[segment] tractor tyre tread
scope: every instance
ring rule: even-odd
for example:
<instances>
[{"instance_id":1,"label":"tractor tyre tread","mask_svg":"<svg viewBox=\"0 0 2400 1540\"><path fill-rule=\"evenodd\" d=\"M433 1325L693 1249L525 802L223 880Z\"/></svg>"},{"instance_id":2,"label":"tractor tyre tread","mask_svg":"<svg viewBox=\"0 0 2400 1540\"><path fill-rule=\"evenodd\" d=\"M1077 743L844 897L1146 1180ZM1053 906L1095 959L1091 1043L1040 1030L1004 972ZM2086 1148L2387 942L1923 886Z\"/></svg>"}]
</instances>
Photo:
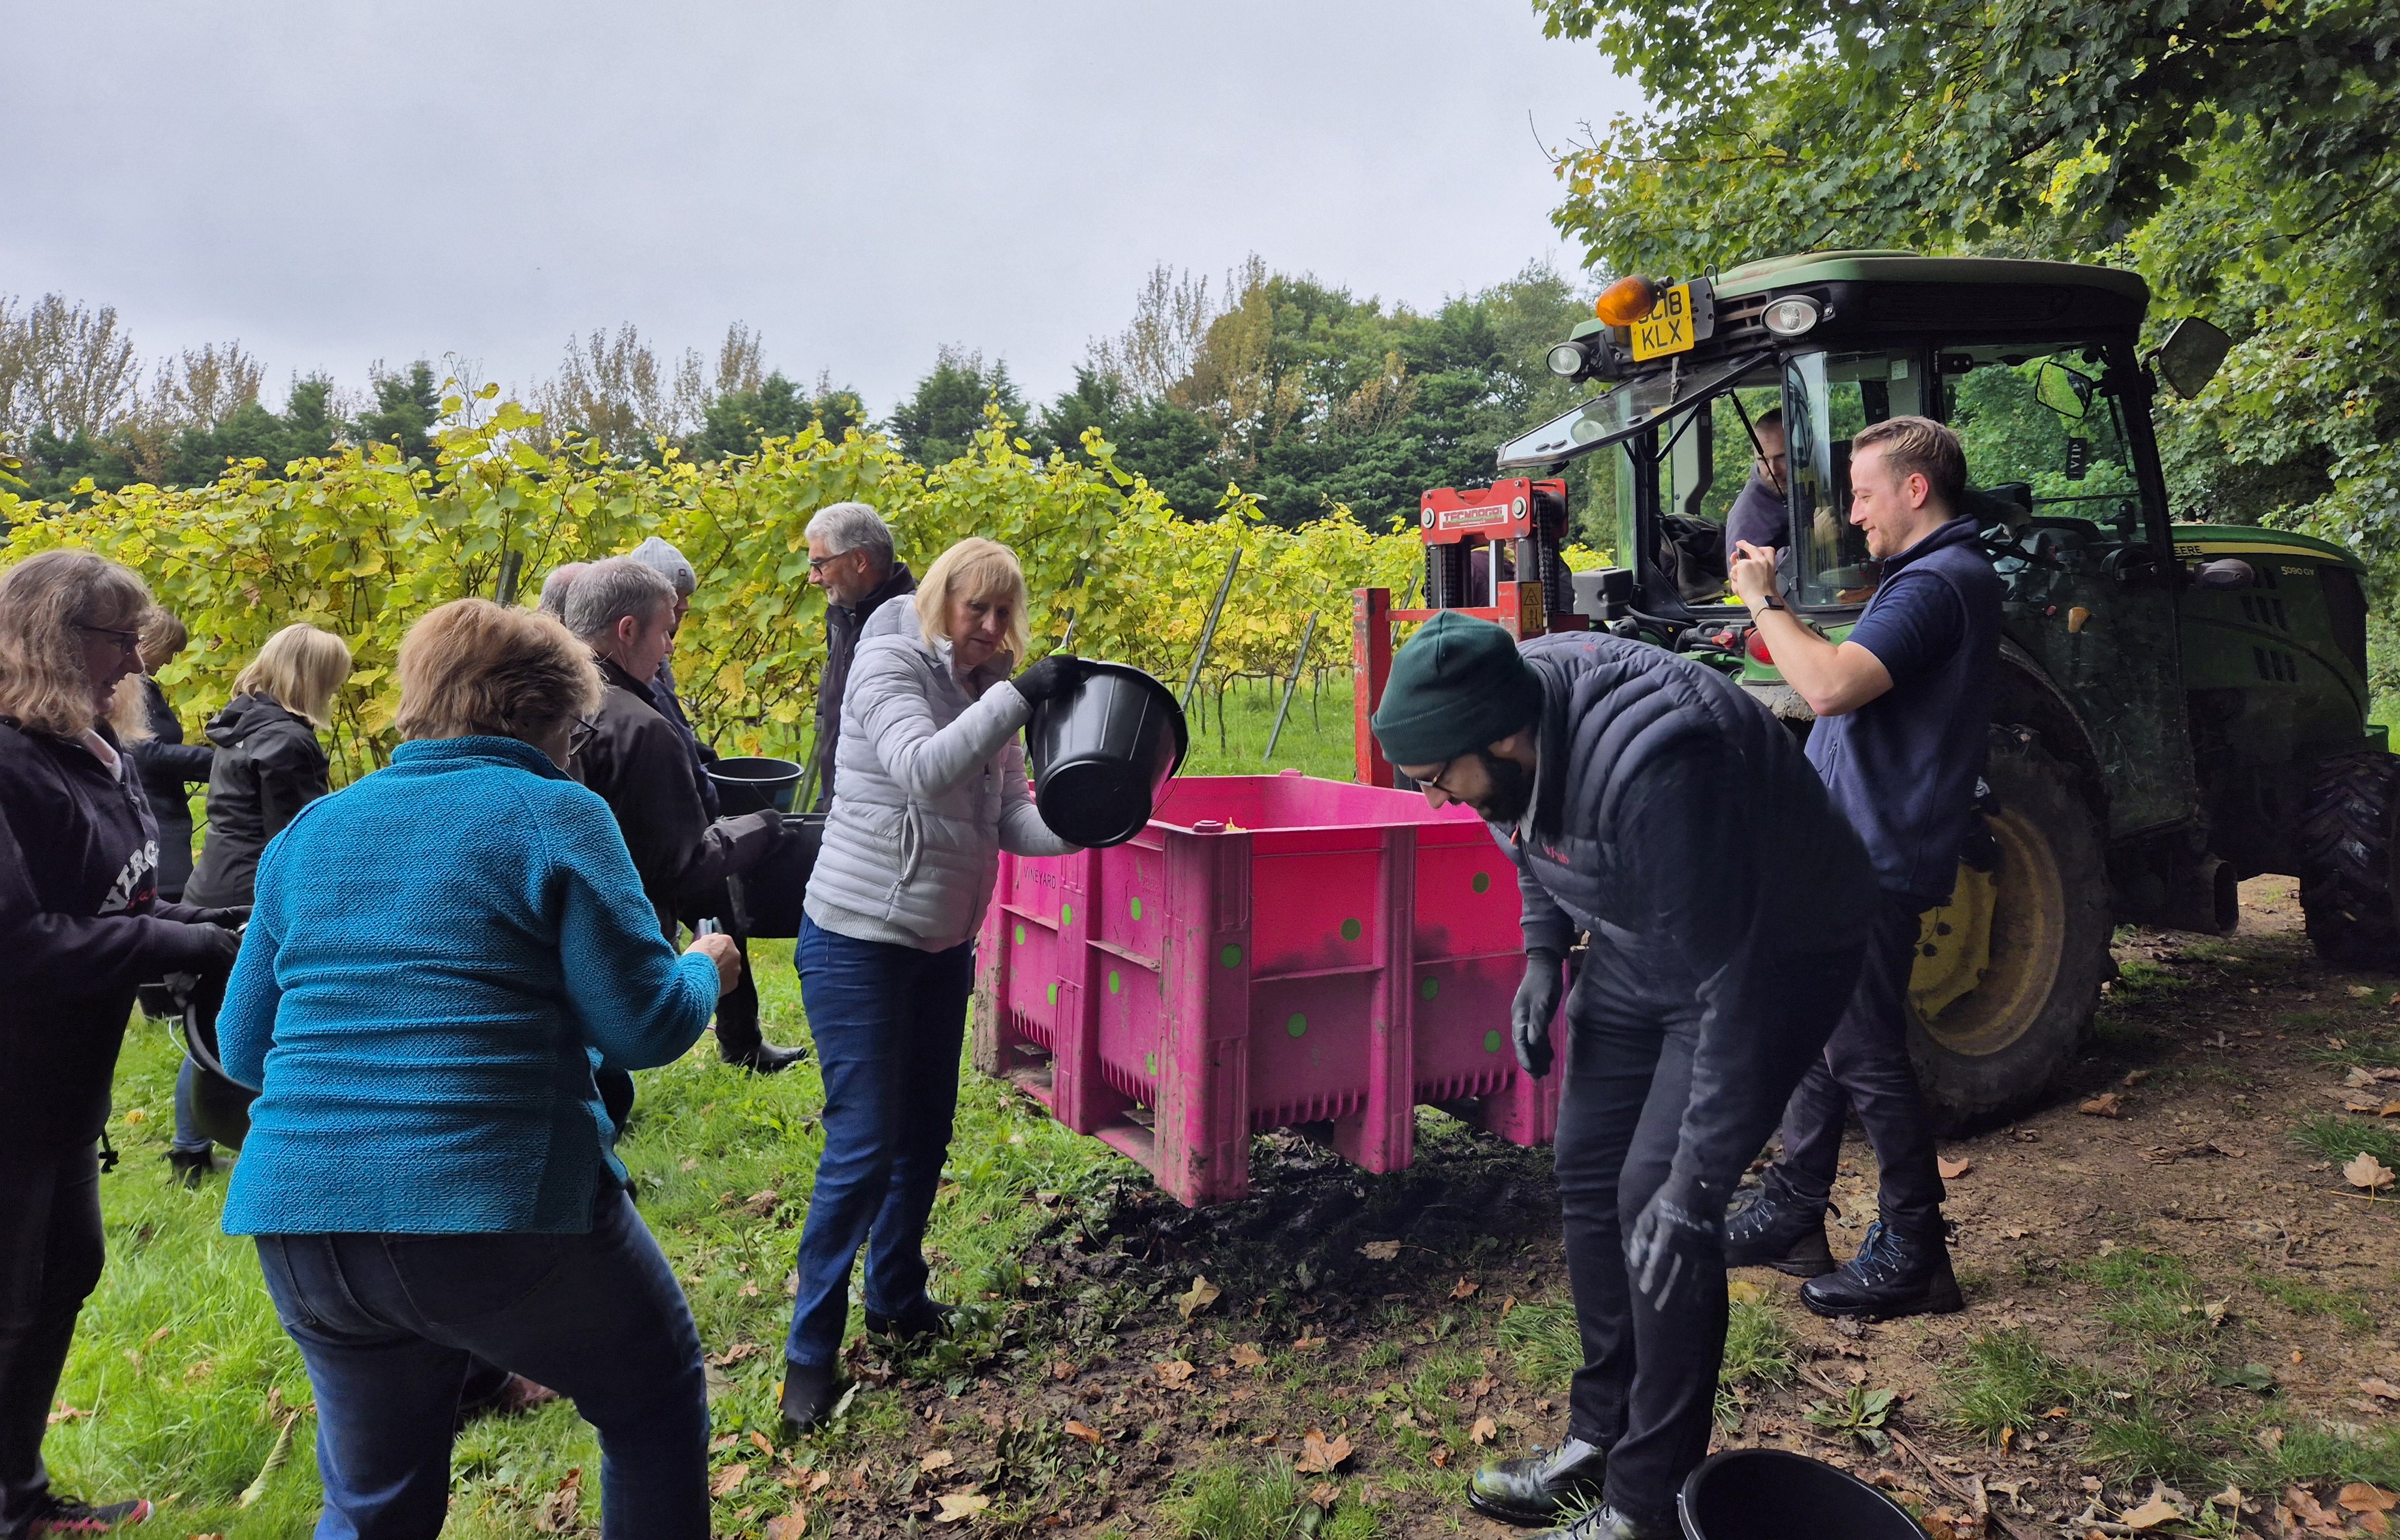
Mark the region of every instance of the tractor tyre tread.
<instances>
[{"instance_id":1,"label":"tractor tyre tread","mask_svg":"<svg viewBox=\"0 0 2400 1540\"><path fill-rule=\"evenodd\" d=\"M2395 853L2400 853L2400 757L2377 749L2336 755L2320 761L2302 811L2299 868L2300 898L2308 935L2321 958L2340 967L2382 969L2400 967L2400 912L2395 912Z\"/></svg>"}]
</instances>

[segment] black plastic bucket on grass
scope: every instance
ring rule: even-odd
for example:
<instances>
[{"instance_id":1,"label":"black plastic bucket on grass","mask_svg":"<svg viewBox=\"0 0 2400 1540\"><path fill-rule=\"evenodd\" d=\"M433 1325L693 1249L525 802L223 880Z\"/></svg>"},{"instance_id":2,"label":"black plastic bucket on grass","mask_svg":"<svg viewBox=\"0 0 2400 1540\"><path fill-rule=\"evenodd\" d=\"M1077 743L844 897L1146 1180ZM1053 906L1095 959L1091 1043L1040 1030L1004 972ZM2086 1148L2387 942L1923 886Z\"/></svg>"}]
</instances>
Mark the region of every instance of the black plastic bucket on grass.
<instances>
[{"instance_id":1,"label":"black plastic bucket on grass","mask_svg":"<svg viewBox=\"0 0 2400 1540\"><path fill-rule=\"evenodd\" d=\"M729 879L735 887L736 921L744 935L773 939L798 937L806 889L822 847L825 814L785 814L784 839L756 866Z\"/></svg>"},{"instance_id":2,"label":"black plastic bucket on grass","mask_svg":"<svg viewBox=\"0 0 2400 1540\"><path fill-rule=\"evenodd\" d=\"M1103 848L1129 841L1150 820L1160 789L1188 752L1188 729L1182 711L1166 686L1141 670L1118 663L1094 661L1073 688L1036 706L1028 732L1035 783L1035 803L1044 824L1062 838L1087 848Z\"/></svg>"},{"instance_id":3,"label":"black plastic bucket on grass","mask_svg":"<svg viewBox=\"0 0 2400 1540\"><path fill-rule=\"evenodd\" d=\"M743 756L717 759L707 766L707 774L716 789L721 815L734 816L773 810L789 813L805 768L786 759L758 756Z\"/></svg>"},{"instance_id":4,"label":"black plastic bucket on grass","mask_svg":"<svg viewBox=\"0 0 2400 1540\"><path fill-rule=\"evenodd\" d=\"M1793 1452L1768 1449L1726 1450L1705 1460L1685 1480L1678 1495L1678 1515L1684 1540L1743 1540L1770 1535L1779 1540L1924 1540L1924 1532L1896 1501L1834 1466Z\"/></svg>"}]
</instances>

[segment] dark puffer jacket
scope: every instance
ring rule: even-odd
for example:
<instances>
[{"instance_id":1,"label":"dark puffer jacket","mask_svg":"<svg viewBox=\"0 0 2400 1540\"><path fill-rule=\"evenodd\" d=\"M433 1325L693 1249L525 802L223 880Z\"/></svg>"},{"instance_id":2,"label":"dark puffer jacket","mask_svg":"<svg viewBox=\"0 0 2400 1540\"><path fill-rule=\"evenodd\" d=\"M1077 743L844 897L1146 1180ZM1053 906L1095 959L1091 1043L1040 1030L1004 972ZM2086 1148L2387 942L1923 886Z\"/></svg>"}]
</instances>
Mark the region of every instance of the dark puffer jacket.
<instances>
[{"instance_id":1,"label":"dark puffer jacket","mask_svg":"<svg viewBox=\"0 0 2400 1540\"><path fill-rule=\"evenodd\" d=\"M206 784L211 777L213 751L210 743L187 744L184 728L157 680L144 675L142 682L149 736L129 746L157 826L160 848L157 880L160 896L178 901L191 875L194 828L186 788L193 784Z\"/></svg>"},{"instance_id":2,"label":"dark puffer jacket","mask_svg":"<svg viewBox=\"0 0 2400 1540\"><path fill-rule=\"evenodd\" d=\"M266 847L307 804L329 793L330 762L310 724L263 694L237 696L206 728L206 736L216 747L206 802L209 827L203 852L184 892L187 902L203 906L236 906L252 904L258 861Z\"/></svg>"},{"instance_id":3,"label":"dark puffer jacket","mask_svg":"<svg viewBox=\"0 0 2400 1540\"><path fill-rule=\"evenodd\" d=\"M201 969L222 955L220 940L194 920L197 910L156 900L157 829L143 796L79 744L22 729L0 716L0 1142L15 1145L85 1144L100 1136L107 1118L115 1063L140 982L172 972Z\"/></svg>"}]
</instances>

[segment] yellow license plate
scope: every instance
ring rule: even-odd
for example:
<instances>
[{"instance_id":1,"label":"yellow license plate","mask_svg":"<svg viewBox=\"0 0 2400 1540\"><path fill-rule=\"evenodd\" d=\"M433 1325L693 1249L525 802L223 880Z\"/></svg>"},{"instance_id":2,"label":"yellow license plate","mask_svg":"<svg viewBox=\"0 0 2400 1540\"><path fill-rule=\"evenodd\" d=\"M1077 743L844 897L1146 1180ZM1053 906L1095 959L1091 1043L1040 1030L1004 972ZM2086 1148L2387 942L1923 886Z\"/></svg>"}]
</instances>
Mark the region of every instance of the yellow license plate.
<instances>
[{"instance_id":1,"label":"yellow license plate","mask_svg":"<svg viewBox=\"0 0 2400 1540\"><path fill-rule=\"evenodd\" d=\"M1689 283L1667 289L1645 318L1633 323L1630 329L1632 357L1639 361L1692 349L1696 341Z\"/></svg>"}]
</instances>

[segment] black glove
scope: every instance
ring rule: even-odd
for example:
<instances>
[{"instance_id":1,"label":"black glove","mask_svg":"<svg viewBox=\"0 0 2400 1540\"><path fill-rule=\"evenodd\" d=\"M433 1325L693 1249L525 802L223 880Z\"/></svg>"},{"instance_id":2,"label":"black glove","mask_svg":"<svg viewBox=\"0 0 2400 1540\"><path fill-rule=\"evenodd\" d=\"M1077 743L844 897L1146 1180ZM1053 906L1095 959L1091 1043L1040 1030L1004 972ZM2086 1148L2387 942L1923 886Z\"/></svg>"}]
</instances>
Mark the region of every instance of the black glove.
<instances>
[{"instance_id":1,"label":"black glove","mask_svg":"<svg viewBox=\"0 0 2400 1540\"><path fill-rule=\"evenodd\" d=\"M1657 1310L1664 1310L1672 1297L1711 1261L1722 1267L1726 1191L1714 1191L1698 1179L1671 1174L1643 1208L1627 1236L1625 1249L1629 1281Z\"/></svg>"},{"instance_id":2,"label":"black glove","mask_svg":"<svg viewBox=\"0 0 2400 1540\"><path fill-rule=\"evenodd\" d=\"M193 922L224 928L229 930L238 929L248 921L252 912L252 906L239 905L219 907L200 908Z\"/></svg>"},{"instance_id":3,"label":"black glove","mask_svg":"<svg viewBox=\"0 0 2400 1540\"><path fill-rule=\"evenodd\" d=\"M1027 668L1013 682L1019 694L1030 704L1037 704L1059 695L1078 683L1088 672L1083 661L1069 653L1053 652Z\"/></svg>"},{"instance_id":4,"label":"black glove","mask_svg":"<svg viewBox=\"0 0 2400 1540\"><path fill-rule=\"evenodd\" d=\"M194 943L193 952L184 966L202 979L222 979L229 973L240 949L242 938L237 931L211 922L195 922L186 924L187 938Z\"/></svg>"},{"instance_id":5,"label":"black glove","mask_svg":"<svg viewBox=\"0 0 2400 1540\"><path fill-rule=\"evenodd\" d=\"M1528 951L1526 970L1512 1005L1512 1037L1517 1058L1523 1070L1537 1079L1547 1075L1552 1064L1550 1028L1562 994L1561 959L1558 953L1538 948Z\"/></svg>"}]
</instances>

